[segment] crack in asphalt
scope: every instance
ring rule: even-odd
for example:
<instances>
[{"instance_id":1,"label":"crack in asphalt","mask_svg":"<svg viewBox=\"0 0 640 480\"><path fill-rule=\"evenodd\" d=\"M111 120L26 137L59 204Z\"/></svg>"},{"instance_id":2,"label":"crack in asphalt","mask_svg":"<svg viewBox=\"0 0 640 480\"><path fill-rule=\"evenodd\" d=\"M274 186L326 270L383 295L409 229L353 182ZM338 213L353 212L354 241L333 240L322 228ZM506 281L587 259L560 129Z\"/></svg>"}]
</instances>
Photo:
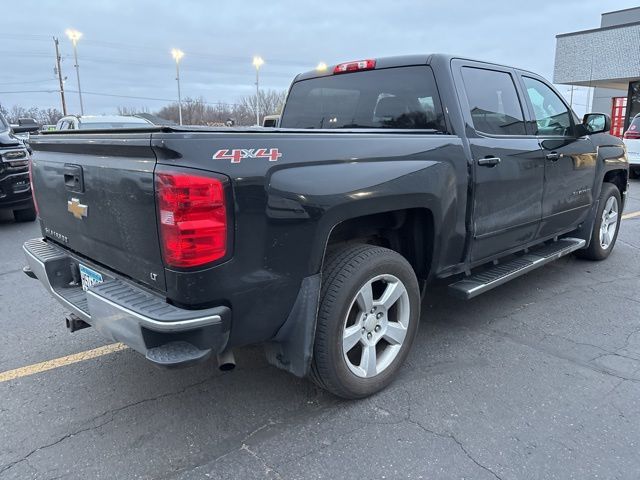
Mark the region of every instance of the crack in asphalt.
<instances>
[{"instance_id":1,"label":"crack in asphalt","mask_svg":"<svg viewBox=\"0 0 640 480\"><path fill-rule=\"evenodd\" d=\"M265 460L259 455L248 447L244 442L240 448L240 451L244 451L246 452L255 459L259 461L262 465L265 471L264 472L266 476L273 472L275 474L276 478L282 480L283 477L280 474L275 468L267 464Z\"/></svg>"},{"instance_id":2,"label":"crack in asphalt","mask_svg":"<svg viewBox=\"0 0 640 480\"><path fill-rule=\"evenodd\" d=\"M21 458L7 464L0 468L0 476L20 463L28 461L30 457L38 452L55 446L70 438L85 432L98 429L114 421L117 415L123 411L145 403L159 400L165 398L182 394L190 389L206 383L216 376L209 376L203 380L190 384L177 391L169 392L140 400L102 413L82 423L85 424L95 422L106 415L110 415L109 419L96 425L84 427L64 435L58 439L52 442L33 449Z\"/></svg>"},{"instance_id":3,"label":"crack in asphalt","mask_svg":"<svg viewBox=\"0 0 640 480\"><path fill-rule=\"evenodd\" d=\"M22 269L16 269L12 270L9 270L0 272L0 276L2 276L15 273L22 272Z\"/></svg>"},{"instance_id":4,"label":"crack in asphalt","mask_svg":"<svg viewBox=\"0 0 640 480\"><path fill-rule=\"evenodd\" d=\"M603 366L593 365L574 356L566 354L551 347L544 345L539 342L533 341L502 331L495 329L487 329L481 332L489 336L501 337L520 345L523 345L556 358L564 360L595 372L636 383L640 383L640 378L627 376L623 373L613 369Z\"/></svg>"},{"instance_id":5,"label":"crack in asphalt","mask_svg":"<svg viewBox=\"0 0 640 480\"><path fill-rule=\"evenodd\" d=\"M493 470L476 459L464 445L453 433L449 432L442 433L426 427L419 421L412 417L411 412L411 395L409 391L405 389L406 392L409 398L407 417L403 420L419 428L425 432L437 437L450 440L454 442L469 460L470 460L476 465L497 479L502 480L502 478Z\"/></svg>"},{"instance_id":6,"label":"crack in asphalt","mask_svg":"<svg viewBox=\"0 0 640 480\"><path fill-rule=\"evenodd\" d=\"M406 421L405 416L396 421L373 421L360 418L358 427L340 433L338 437L333 439L307 451L303 454L282 462L274 464L270 464L252 448L248 441L257 434L272 427L276 427L276 431L266 436L265 441L272 437L285 428L290 428L303 423L307 423L326 412L334 412L343 405L342 401L328 403L311 413L305 405L292 413L287 413L287 420L275 420L271 419L266 423L259 426L245 435L231 447L213 459L204 461L189 467L182 468L170 475L162 478L174 478L178 474L187 474L199 468L213 465L232 454L244 451L259 461L265 470L265 474L273 473L278 478L283 478L278 470L293 462L299 461L320 451L330 447L346 436L350 435L372 425L397 425ZM410 395L406 389L400 389L407 393L407 405L408 407ZM372 403L373 408L386 411L374 403Z\"/></svg>"},{"instance_id":7,"label":"crack in asphalt","mask_svg":"<svg viewBox=\"0 0 640 480\"><path fill-rule=\"evenodd\" d=\"M234 453L236 453L242 450L243 445L247 445L247 441L262 431L268 431L271 427L274 431L265 433L267 439L272 437L287 427L291 428L317 417L323 413L335 410L341 404L332 401L314 410L310 410L308 406L309 399L305 399L305 404L297 409L286 413L287 418L280 420L269 419L267 423L263 424L244 434L240 437L237 435L220 442L226 445L231 444L234 446L224 449L222 453L214 458L203 458L199 461L188 466L184 466L164 475L155 478L160 479L175 478L179 475L184 475L197 469L214 464ZM268 465L274 472L274 474L279 474L276 469L288 463L287 461L273 466ZM303 455L300 459L307 455Z\"/></svg>"},{"instance_id":8,"label":"crack in asphalt","mask_svg":"<svg viewBox=\"0 0 640 480\"><path fill-rule=\"evenodd\" d=\"M640 333L640 328L639 328L637 329L636 329L631 332L626 336L624 344L619 350L623 350L628 348L632 336L633 336L639 333Z\"/></svg>"},{"instance_id":9,"label":"crack in asphalt","mask_svg":"<svg viewBox=\"0 0 640 480\"><path fill-rule=\"evenodd\" d=\"M539 330L544 333L544 335L540 342L544 341L547 338L558 338L575 345L580 346L591 347L602 351L602 353L588 360L590 363L600 358L608 356L615 356L640 362L640 357L622 354L620 351L625 349L626 345L618 348L614 350L610 350L598 345L582 342L577 342L565 336L545 332L541 329ZM630 334L629 338L633 333L637 333L640 329L639 330Z\"/></svg>"},{"instance_id":10,"label":"crack in asphalt","mask_svg":"<svg viewBox=\"0 0 640 480\"><path fill-rule=\"evenodd\" d=\"M15 466L23 462L28 462L29 458L34 454L38 452L54 446L64 441L69 438L87 431L97 429L113 421L115 419L110 417L110 419L102 423L93 426L80 429L66 434L55 441L45 445L40 446L30 451L26 455L19 459L11 462L0 469L0 476L6 472Z\"/></svg>"},{"instance_id":11,"label":"crack in asphalt","mask_svg":"<svg viewBox=\"0 0 640 480\"><path fill-rule=\"evenodd\" d=\"M635 249L640 250L640 246L638 246L629 242L625 241L621 239L618 239L618 241L625 245Z\"/></svg>"}]
</instances>

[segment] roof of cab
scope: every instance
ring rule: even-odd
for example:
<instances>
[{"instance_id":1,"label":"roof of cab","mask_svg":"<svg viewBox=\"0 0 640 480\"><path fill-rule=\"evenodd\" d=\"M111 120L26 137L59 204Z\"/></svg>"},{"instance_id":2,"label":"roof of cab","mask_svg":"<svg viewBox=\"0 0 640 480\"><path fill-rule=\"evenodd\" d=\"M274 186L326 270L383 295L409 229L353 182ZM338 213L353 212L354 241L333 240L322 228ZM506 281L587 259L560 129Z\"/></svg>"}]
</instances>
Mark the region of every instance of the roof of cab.
<instances>
[{"instance_id":1,"label":"roof of cab","mask_svg":"<svg viewBox=\"0 0 640 480\"><path fill-rule=\"evenodd\" d=\"M376 62L375 69L417 65L428 65L436 61L448 63L452 60L456 59L481 63L497 66L516 69L522 72L535 74L535 72L529 72L526 70L511 66L501 64L484 60L474 59L458 55L437 53L438 54L418 54L373 58ZM328 65L327 68L322 70L313 70L301 73L294 78L294 82L296 81L319 77L329 76L333 75L333 70L336 65ZM348 62L339 62L341 63L349 63Z\"/></svg>"}]
</instances>

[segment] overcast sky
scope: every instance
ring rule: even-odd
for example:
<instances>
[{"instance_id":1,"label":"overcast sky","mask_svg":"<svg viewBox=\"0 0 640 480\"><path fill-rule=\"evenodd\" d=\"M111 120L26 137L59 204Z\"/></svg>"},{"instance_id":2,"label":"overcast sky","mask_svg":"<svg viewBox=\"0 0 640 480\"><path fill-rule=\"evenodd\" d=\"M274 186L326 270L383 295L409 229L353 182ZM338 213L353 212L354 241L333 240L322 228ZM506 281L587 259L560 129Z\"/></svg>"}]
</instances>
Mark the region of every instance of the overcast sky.
<instances>
[{"instance_id":1,"label":"overcast sky","mask_svg":"<svg viewBox=\"0 0 640 480\"><path fill-rule=\"evenodd\" d=\"M208 102L235 102L238 97L254 92L255 71L251 64L252 55L260 54L266 62L261 71L261 88L286 89L294 74L313 68L320 60L329 64L349 60L401 54L438 52L451 53L522 67L552 79L556 34L599 27L601 13L635 6L632 1L619 0L483 1L379 1L278 1L112 0L2 1L2 27L0 35L0 104L61 108L54 69L55 59L52 35L60 38L66 89L77 90L71 42L63 35L66 28L72 27L84 33L78 47L85 114L115 113L118 106L146 107L153 112L176 98L175 65L169 51L175 46L186 52L181 64L182 97L202 97ZM70 113L79 113L78 93L68 92L67 100ZM585 101L583 92L576 96L576 103ZM578 114L585 109L576 104ZM569 87L560 87L564 95Z\"/></svg>"}]
</instances>

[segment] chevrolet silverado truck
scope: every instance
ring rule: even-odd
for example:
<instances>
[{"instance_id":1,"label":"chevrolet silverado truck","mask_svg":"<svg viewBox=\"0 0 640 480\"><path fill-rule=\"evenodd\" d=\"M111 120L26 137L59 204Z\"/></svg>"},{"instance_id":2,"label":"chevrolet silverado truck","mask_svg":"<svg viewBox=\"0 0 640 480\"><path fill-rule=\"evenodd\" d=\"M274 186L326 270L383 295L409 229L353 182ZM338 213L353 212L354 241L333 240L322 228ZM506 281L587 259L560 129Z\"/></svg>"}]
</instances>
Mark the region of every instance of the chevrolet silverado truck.
<instances>
[{"instance_id":1,"label":"chevrolet silverado truck","mask_svg":"<svg viewBox=\"0 0 640 480\"><path fill-rule=\"evenodd\" d=\"M24 141L16 136L6 119L0 114L0 209L12 212L16 221L23 222L36 220L36 214L32 198L31 190L28 173L29 153L28 148Z\"/></svg>"},{"instance_id":2,"label":"chevrolet silverado truck","mask_svg":"<svg viewBox=\"0 0 640 480\"><path fill-rule=\"evenodd\" d=\"M390 384L407 356L419 326L421 297L434 279L448 279L451 293L467 300L571 252L592 260L604 260L614 248L627 189L628 165L622 141L608 134L610 120L605 114L586 114L581 122L545 78L519 69L445 55L416 55L349 62L298 75L292 82L278 129L169 127L42 134L32 139L31 172L42 235L23 244L28 264L24 272L37 279L71 312L66 321L71 330L91 325L112 340L125 343L157 365L182 366L216 355L225 369L234 366L233 348L262 343L270 363L299 376L309 376L321 387L345 398L363 398Z\"/></svg>"}]
</instances>

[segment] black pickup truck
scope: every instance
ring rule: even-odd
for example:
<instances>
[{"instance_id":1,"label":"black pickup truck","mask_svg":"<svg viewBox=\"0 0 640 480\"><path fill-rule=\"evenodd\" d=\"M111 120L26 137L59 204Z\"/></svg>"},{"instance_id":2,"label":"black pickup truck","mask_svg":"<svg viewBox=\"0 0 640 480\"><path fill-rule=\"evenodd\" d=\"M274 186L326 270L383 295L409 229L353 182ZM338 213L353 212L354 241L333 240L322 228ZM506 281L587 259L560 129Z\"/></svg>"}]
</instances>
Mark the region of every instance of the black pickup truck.
<instances>
[{"instance_id":1,"label":"black pickup truck","mask_svg":"<svg viewBox=\"0 0 640 480\"><path fill-rule=\"evenodd\" d=\"M23 222L36 220L36 216L31 191L28 173L29 150L21 139L15 136L9 124L0 112L0 210L12 211L16 221Z\"/></svg>"},{"instance_id":2,"label":"black pickup truck","mask_svg":"<svg viewBox=\"0 0 640 480\"><path fill-rule=\"evenodd\" d=\"M614 248L627 188L628 166L622 141L608 134L610 120L603 114L587 114L581 123L560 95L541 76L517 69L444 55L417 55L350 62L295 77L277 129L226 129L167 127L121 131L44 134L33 138L32 176L43 237L26 242L27 274L38 279L71 312L66 321L71 331L91 324L109 338L128 345L159 366L185 365L218 354L222 367L232 367L234 347L263 343L270 362L299 376L309 376L319 385L347 399L365 397L391 382L409 352L419 324L421 296L433 279L450 279L450 292L466 300L571 252L592 260L604 260Z\"/></svg>"}]
</instances>

